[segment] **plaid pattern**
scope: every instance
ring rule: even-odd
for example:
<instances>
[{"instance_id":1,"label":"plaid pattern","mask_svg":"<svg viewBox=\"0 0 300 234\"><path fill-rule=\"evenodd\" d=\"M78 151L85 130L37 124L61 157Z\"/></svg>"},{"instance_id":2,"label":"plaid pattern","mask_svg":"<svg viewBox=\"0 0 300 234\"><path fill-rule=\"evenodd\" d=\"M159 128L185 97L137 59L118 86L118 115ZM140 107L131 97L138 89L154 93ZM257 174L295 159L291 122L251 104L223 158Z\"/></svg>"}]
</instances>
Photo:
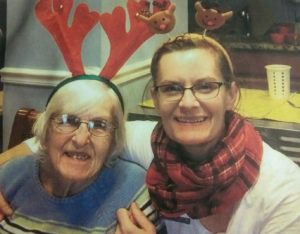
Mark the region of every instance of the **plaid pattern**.
<instances>
[{"instance_id":1,"label":"plaid pattern","mask_svg":"<svg viewBox=\"0 0 300 234\"><path fill-rule=\"evenodd\" d=\"M223 213L231 209L234 204L240 200L257 179L262 156L262 139L250 123L234 112L228 112L228 128L225 136L215 149L212 159L205 163L192 167L183 162L184 155L181 155L180 146L168 138L162 126L159 122L152 133L152 146L154 154L154 159L151 164L147 174L146 181L150 194L152 200L162 216L169 218L174 218L186 213L192 218L200 218L215 214Z\"/></svg>"}]
</instances>

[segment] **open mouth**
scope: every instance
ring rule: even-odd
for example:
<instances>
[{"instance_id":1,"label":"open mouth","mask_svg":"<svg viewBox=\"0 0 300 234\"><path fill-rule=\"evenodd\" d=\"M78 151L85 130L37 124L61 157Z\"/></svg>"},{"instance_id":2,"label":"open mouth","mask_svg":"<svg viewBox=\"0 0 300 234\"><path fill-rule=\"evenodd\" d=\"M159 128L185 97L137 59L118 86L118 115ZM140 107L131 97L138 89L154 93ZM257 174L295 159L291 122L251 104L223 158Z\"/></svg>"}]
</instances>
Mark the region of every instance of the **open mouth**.
<instances>
[{"instance_id":1,"label":"open mouth","mask_svg":"<svg viewBox=\"0 0 300 234\"><path fill-rule=\"evenodd\" d=\"M65 155L70 158L78 160L83 161L90 159L90 157L87 153L81 152L72 152L68 151L70 152L65 152Z\"/></svg>"},{"instance_id":2,"label":"open mouth","mask_svg":"<svg viewBox=\"0 0 300 234\"><path fill-rule=\"evenodd\" d=\"M211 20L207 20L209 21L203 21L203 23L206 27L207 26L211 27L216 25L215 21Z\"/></svg>"},{"instance_id":3,"label":"open mouth","mask_svg":"<svg viewBox=\"0 0 300 234\"><path fill-rule=\"evenodd\" d=\"M195 124L204 122L207 118L208 117L195 117L191 118L183 117L176 117L175 120L180 123L191 124Z\"/></svg>"}]
</instances>

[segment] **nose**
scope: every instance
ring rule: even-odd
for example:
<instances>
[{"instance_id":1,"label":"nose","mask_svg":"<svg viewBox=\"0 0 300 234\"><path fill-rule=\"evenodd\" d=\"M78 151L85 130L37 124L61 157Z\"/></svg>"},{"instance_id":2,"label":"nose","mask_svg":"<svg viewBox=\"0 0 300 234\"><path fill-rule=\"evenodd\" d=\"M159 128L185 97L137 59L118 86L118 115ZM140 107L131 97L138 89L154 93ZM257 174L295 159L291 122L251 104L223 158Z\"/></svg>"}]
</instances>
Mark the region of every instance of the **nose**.
<instances>
[{"instance_id":1,"label":"nose","mask_svg":"<svg viewBox=\"0 0 300 234\"><path fill-rule=\"evenodd\" d=\"M180 100L179 105L181 107L192 107L199 106L199 102L195 96L194 95L191 89L185 89L182 97Z\"/></svg>"},{"instance_id":2,"label":"nose","mask_svg":"<svg viewBox=\"0 0 300 234\"><path fill-rule=\"evenodd\" d=\"M87 123L82 122L79 127L74 133L73 138L72 136L72 141L74 142L76 146L81 147L79 146L83 146L89 143L90 141L90 137L91 135L89 131Z\"/></svg>"}]
</instances>

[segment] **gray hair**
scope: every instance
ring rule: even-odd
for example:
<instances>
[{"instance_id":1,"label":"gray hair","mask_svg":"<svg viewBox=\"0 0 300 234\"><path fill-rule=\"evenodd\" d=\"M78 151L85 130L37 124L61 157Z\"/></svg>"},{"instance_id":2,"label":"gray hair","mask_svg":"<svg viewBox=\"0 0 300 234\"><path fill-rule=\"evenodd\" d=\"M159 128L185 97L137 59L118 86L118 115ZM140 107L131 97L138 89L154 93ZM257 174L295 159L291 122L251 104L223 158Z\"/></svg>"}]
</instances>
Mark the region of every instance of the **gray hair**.
<instances>
[{"instance_id":1,"label":"gray hair","mask_svg":"<svg viewBox=\"0 0 300 234\"><path fill-rule=\"evenodd\" d=\"M83 113L88 110L92 106L98 105L101 109L101 103L108 102L112 103L112 118L113 124L118 128L114 131L114 135L112 145L112 149L106 160L106 165L111 167L124 148L125 136L125 119L121 104L115 92L109 87L105 83L93 80L77 80L77 81L68 83L68 84L62 87L53 95L46 108L38 117L33 127L33 132L39 145L39 152L43 158L47 153L47 137L49 132L51 117L56 114L61 113L71 113L78 114ZM76 95L76 102L72 102L72 98Z\"/></svg>"}]
</instances>

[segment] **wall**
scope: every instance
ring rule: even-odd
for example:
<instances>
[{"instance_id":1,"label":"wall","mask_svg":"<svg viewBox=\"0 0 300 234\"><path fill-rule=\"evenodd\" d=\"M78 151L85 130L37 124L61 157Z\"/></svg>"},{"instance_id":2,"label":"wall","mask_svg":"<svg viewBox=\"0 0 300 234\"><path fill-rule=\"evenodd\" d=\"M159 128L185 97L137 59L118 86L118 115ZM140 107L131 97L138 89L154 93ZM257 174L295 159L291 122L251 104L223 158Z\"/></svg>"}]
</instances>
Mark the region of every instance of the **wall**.
<instances>
[{"instance_id":1,"label":"wall","mask_svg":"<svg viewBox=\"0 0 300 234\"><path fill-rule=\"evenodd\" d=\"M4 149L7 147L14 116L17 110L22 107L30 107L42 111L47 98L53 87L62 79L70 74L67 69L61 55L54 42L47 32L35 19L33 12L36 1L32 0L21 1L17 0L9 0L7 3L7 37L5 66L1 71L2 80L4 84L3 125L3 145ZM125 100L126 109L131 109L141 100L144 87L149 78L149 59L159 44L175 34L187 32L187 5L186 1L178 0L173 0L177 7L175 13L176 20L176 25L173 31L168 34L156 35L145 42L134 54L127 62L114 79L114 81L120 88ZM109 47L108 41L105 34L99 28L95 28L88 36L84 44L82 51L84 63L86 67L86 73L98 74L107 58ZM99 12L110 12L117 5L125 6L127 1L107 0L98 1L84 0L74 0L74 6L81 2L86 2L90 8Z\"/></svg>"}]
</instances>

